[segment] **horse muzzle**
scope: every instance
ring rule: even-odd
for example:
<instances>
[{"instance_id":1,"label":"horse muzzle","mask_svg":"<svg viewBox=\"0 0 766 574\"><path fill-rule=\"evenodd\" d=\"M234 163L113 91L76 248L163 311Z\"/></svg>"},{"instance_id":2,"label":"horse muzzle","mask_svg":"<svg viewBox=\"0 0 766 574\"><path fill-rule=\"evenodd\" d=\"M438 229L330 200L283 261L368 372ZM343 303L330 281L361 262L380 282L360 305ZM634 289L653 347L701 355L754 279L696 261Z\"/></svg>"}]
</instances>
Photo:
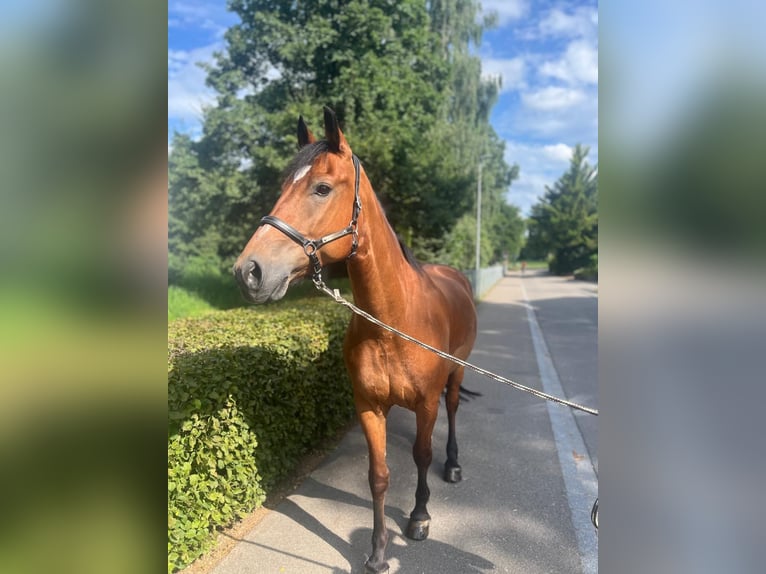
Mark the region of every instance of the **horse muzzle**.
<instances>
[{"instance_id":1,"label":"horse muzzle","mask_svg":"<svg viewBox=\"0 0 766 574\"><path fill-rule=\"evenodd\" d=\"M233 269L236 280L243 295L249 302L258 304L281 299L285 294L290 282L290 269L283 269L279 266L265 266L252 256L236 263Z\"/></svg>"}]
</instances>

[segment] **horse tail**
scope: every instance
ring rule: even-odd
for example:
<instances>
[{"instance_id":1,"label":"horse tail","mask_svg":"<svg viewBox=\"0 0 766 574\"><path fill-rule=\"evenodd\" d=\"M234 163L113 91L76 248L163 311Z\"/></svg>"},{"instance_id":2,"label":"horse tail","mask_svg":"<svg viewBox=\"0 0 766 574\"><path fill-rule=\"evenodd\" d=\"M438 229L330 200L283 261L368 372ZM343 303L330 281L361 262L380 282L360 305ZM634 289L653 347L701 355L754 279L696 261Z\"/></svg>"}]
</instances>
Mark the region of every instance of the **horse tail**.
<instances>
[{"instance_id":1,"label":"horse tail","mask_svg":"<svg viewBox=\"0 0 766 574\"><path fill-rule=\"evenodd\" d=\"M472 391L468 389L461 385L459 390L461 401L465 401L467 402L477 397L482 396L482 393Z\"/></svg>"}]
</instances>

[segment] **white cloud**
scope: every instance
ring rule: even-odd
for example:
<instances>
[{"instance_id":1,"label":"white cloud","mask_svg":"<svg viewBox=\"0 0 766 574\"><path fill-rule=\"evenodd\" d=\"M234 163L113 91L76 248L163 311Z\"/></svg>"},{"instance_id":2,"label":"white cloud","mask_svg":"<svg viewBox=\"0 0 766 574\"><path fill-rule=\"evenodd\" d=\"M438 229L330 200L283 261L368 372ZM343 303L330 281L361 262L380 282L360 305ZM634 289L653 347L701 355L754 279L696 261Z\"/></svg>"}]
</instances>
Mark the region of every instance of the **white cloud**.
<instances>
[{"instance_id":1,"label":"white cloud","mask_svg":"<svg viewBox=\"0 0 766 574\"><path fill-rule=\"evenodd\" d=\"M511 141L506 141L505 159L510 164L517 163L520 167L519 178L512 183L507 196L508 201L519 206L523 215L528 215L531 207L543 192L545 185L551 182L550 169L546 167L542 147Z\"/></svg>"},{"instance_id":2,"label":"white cloud","mask_svg":"<svg viewBox=\"0 0 766 574\"><path fill-rule=\"evenodd\" d=\"M500 137L506 140L516 140L520 138L530 138L536 142L552 145L562 141L570 145L577 142L598 140L598 93L595 87L573 89L556 86L538 87L521 90L518 104L508 106L493 115L492 123ZM508 98L506 94L501 94L501 98Z\"/></svg>"},{"instance_id":3,"label":"white cloud","mask_svg":"<svg viewBox=\"0 0 766 574\"><path fill-rule=\"evenodd\" d=\"M519 178L512 183L507 194L507 200L521 209L522 215L528 216L532 206L544 195L546 186L551 187L562 175L567 170L573 147L564 143L560 143L548 145L538 145L506 140L505 159L510 164L517 163L520 167ZM588 158L591 165L595 162L590 153Z\"/></svg>"},{"instance_id":4,"label":"white cloud","mask_svg":"<svg viewBox=\"0 0 766 574\"><path fill-rule=\"evenodd\" d=\"M495 77L500 76L502 80L501 92L514 91L526 87L525 77L526 75L526 65L524 59L520 57L506 59L485 58L481 60L482 70L482 76L487 77Z\"/></svg>"},{"instance_id":5,"label":"white cloud","mask_svg":"<svg viewBox=\"0 0 766 574\"><path fill-rule=\"evenodd\" d=\"M194 21L198 22L209 18L213 7L211 4L192 0L180 0L168 3L168 12L172 14L177 14L190 21Z\"/></svg>"},{"instance_id":6,"label":"white cloud","mask_svg":"<svg viewBox=\"0 0 766 574\"><path fill-rule=\"evenodd\" d=\"M598 13L596 9L588 7L581 7L570 13L565 12L558 8L554 8L539 22L538 29L541 36L567 37L590 37L595 36L597 30L598 18Z\"/></svg>"},{"instance_id":7,"label":"white cloud","mask_svg":"<svg viewBox=\"0 0 766 574\"><path fill-rule=\"evenodd\" d=\"M527 10L515 13L516 22L511 25L505 39L493 39L483 52L494 57L482 58L482 71L485 76L502 76L503 83L497 110L493 115L492 123L499 136L506 141L506 161L520 165L520 177L512 183L507 194L507 201L519 206L523 214L528 215L532 206L544 194L546 186L551 186L567 170L575 144L592 142L589 163L597 162L598 62L598 14L596 6L564 7L558 2L559 7ZM508 13L504 18L508 21L514 7L529 8L527 4L496 2L483 2L485 11L505 9Z\"/></svg>"},{"instance_id":8,"label":"white cloud","mask_svg":"<svg viewBox=\"0 0 766 574\"><path fill-rule=\"evenodd\" d=\"M189 59L193 56L191 51L178 50L168 49L168 74L171 76L176 73L189 63Z\"/></svg>"},{"instance_id":9,"label":"white cloud","mask_svg":"<svg viewBox=\"0 0 766 574\"><path fill-rule=\"evenodd\" d=\"M550 111L561 110L574 107L585 100L585 93L578 89L566 88L558 86L548 86L535 91L523 93L521 97L523 105L535 110Z\"/></svg>"},{"instance_id":10,"label":"white cloud","mask_svg":"<svg viewBox=\"0 0 766 574\"><path fill-rule=\"evenodd\" d=\"M482 12L486 15L493 12L497 14L499 27L504 26L510 22L521 19L528 13L529 5L528 0L482 0L481 4L482 8Z\"/></svg>"},{"instance_id":11,"label":"white cloud","mask_svg":"<svg viewBox=\"0 0 766 574\"><path fill-rule=\"evenodd\" d=\"M203 106L210 105L215 102L215 92L205 85L206 72L198 66L196 62L207 62L212 61L214 51L222 49L219 44L213 44L189 51L179 50L168 50L168 119L189 121L193 124L199 123L201 119Z\"/></svg>"},{"instance_id":12,"label":"white cloud","mask_svg":"<svg viewBox=\"0 0 766 574\"><path fill-rule=\"evenodd\" d=\"M194 28L212 31L216 36L220 37L230 25L237 21L237 17L226 10L225 3L211 2L203 0L180 0L169 3L168 8L168 28Z\"/></svg>"},{"instance_id":13,"label":"white cloud","mask_svg":"<svg viewBox=\"0 0 766 574\"><path fill-rule=\"evenodd\" d=\"M563 172L560 163L549 160L549 153L544 146L539 146L512 141L506 141L505 158L509 164L518 164L520 168L519 178L512 183L506 197L509 202L518 206L524 216L528 216L532 207L544 193L546 185L551 185Z\"/></svg>"},{"instance_id":14,"label":"white cloud","mask_svg":"<svg viewBox=\"0 0 766 574\"><path fill-rule=\"evenodd\" d=\"M202 108L215 102L215 92L205 85L206 72L197 65L198 62L212 62L214 51L224 50L222 36L226 29L238 21L238 16L227 11L225 2L211 2L207 0L172 0L168 4L169 47L174 48L179 44L174 40L182 33L186 39L188 32L192 31L199 47L187 50L168 49L168 119L174 124L181 122L192 131L198 130L202 117Z\"/></svg>"},{"instance_id":15,"label":"white cloud","mask_svg":"<svg viewBox=\"0 0 766 574\"><path fill-rule=\"evenodd\" d=\"M572 156L573 148L563 143L558 143L556 144L543 146L543 151L547 157L554 161L566 164L568 164Z\"/></svg>"},{"instance_id":16,"label":"white cloud","mask_svg":"<svg viewBox=\"0 0 766 574\"><path fill-rule=\"evenodd\" d=\"M563 163L560 157L562 150L567 149L571 154L571 149L567 144L561 143L552 145L528 143L513 140L506 141L505 158L510 163L519 163L523 174L525 171L528 175L537 174L539 178L542 174L546 177L556 174L556 179L563 171L561 166L568 162L568 156Z\"/></svg>"},{"instance_id":17,"label":"white cloud","mask_svg":"<svg viewBox=\"0 0 766 574\"><path fill-rule=\"evenodd\" d=\"M577 40L570 43L560 59L546 62L540 67L540 75L556 78L571 84L579 83L588 84L598 84L598 55L597 48L589 42L581 40Z\"/></svg>"},{"instance_id":18,"label":"white cloud","mask_svg":"<svg viewBox=\"0 0 766 574\"><path fill-rule=\"evenodd\" d=\"M513 182L506 194L506 201L511 204L516 205L520 210L522 216L527 217L530 215L532 206L539 201L545 190L545 185L550 185L553 181L548 178L526 173L522 167L519 179Z\"/></svg>"}]
</instances>

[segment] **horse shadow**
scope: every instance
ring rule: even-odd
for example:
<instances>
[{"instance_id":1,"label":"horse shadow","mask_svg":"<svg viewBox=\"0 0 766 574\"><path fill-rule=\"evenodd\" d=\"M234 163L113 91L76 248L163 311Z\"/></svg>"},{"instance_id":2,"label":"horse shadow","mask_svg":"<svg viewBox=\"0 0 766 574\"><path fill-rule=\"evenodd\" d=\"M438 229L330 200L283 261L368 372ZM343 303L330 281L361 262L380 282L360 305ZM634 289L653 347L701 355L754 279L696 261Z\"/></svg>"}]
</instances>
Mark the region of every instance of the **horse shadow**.
<instances>
[{"instance_id":1,"label":"horse shadow","mask_svg":"<svg viewBox=\"0 0 766 574\"><path fill-rule=\"evenodd\" d=\"M466 574L483 572L494 569L493 563L475 554L461 550L449 544L431 539L420 542L412 541L403 536L410 516L400 508L386 504L385 513L389 523L389 541L386 554L392 573L397 571ZM341 555L350 566L349 570L333 566L331 572L335 574L355 574L364 572L364 564L368 557L372 528L358 528L352 531L348 540L340 536L293 500L289 498L281 502L275 510L319 537ZM318 498L335 503L353 506L370 511L370 501L350 492L344 491L317 481L309 476L302 485L300 494L305 497ZM392 528L391 521L395 522L396 528ZM404 565L397 569L397 564Z\"/></svg>"}]
</instances>

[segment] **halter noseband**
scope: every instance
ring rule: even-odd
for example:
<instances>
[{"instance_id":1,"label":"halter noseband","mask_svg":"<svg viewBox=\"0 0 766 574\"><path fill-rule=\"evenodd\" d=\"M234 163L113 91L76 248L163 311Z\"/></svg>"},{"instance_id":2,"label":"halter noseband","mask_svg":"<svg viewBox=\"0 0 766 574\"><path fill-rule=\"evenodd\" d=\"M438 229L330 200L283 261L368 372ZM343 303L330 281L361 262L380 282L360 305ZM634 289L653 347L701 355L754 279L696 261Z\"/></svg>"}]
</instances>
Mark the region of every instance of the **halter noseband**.
<instances>
[{"instance_id":1,"label":"halter noseband","mask_svg":"<svg viewBox=\"0 0 766 574\"><path fill-rule=\"evenodd\" d=\"M259 225L267 224L275 228L303 247L304 252L311 262L313 269L312 281L318 286L323 284L321 275L322 267L317 254L320 249L327 244L348 235L352 235L352 247L347 259L349 259L355 255L358 247L358 235L357 228L359 214L362 208L359 195L360 163L356 155L352 155L352 159L355 173L354 188L355 197L351 221L348 226L341 230L324 236L315 240L307 238L293 227L279 218L269 215L262 217Z\"/></svg>"}]
</instances>

